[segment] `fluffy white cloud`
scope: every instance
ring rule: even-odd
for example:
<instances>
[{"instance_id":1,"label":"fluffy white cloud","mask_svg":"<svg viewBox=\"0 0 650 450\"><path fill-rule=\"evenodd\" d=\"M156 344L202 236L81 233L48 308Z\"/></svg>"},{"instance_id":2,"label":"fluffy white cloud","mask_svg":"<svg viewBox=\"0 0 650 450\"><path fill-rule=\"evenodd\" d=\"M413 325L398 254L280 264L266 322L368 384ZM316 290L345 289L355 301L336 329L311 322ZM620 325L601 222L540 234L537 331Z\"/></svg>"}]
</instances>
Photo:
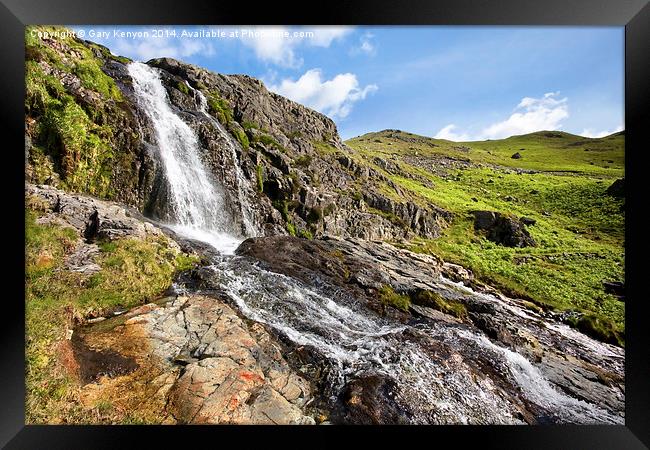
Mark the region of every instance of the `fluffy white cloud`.
<instances>
[{"instance_id":1,"label":"fluffy white cloud","mask_svg":"<svg viewBox=\"0 0 650 450\"><path fill-rule=\"evenodd\" d=\"M610 135L614 133L619 132L623 130L623 126L619 124L619 126L611 130L607 130L597 131L593 129L589 128L584 129L580 134L582 136L592 138L598 138Z\"/></svg>"},{"instance_id":2,"label":"fluffy white cloud","mask_svg":"<svg viewBox=\"0 0 650 450\"><path fill-rule=\"evenodd\" d=\"M205 40L193 39L187 39L165 38L164 37L153 39L120 39L110 48L114 54L127 56L133 59L144 61L154 58L161 57L169 57L179 59L186 58L199 53L208 56L212 55L216 52L211 42Z\"/></svg>"},{"instance_id":3,"label":"fluffy white cloud","mask_svg":"<svg viewBox=\"0 0 650 450\"><path fill-rule=\"evenodd\" d=\"M482 133L482 139L497 139L544 130L556 130L560 128L563 120L569 117L568 109L567 98L558 98L559 92L551 92L538 99L529 97L523 98L516 108L514 113L507 119L501 122L496 123L484 129Z\"/></svg>"},{"instance_id":4,"label":"fluffy white cloud","mask_svg":"<svg viewBox=\"0 0 650 450\"><path fill-rule=\"evenodd\" d=\"M307 44L309 45L321 47L329 47L334 40L340 40L353 31L353 27L325 26L321 26L317 27L309 27L306 31L314 31L314 36L310 38L307 38Z\"/></svg>"},{"instance_id":5,"label":"fluffy white cloud","mask_svg":"<svg viewBox=\"0 0 650 450\"><path fill-rule=\"evenodd\" d=\"M285 79L278 85L269 85L270 90L317 110L333 118L344 118L349 114L354 103L365 98L378 89L377 85L371 84L361 88L355 74L349 73L339 74L329 80L323 80L320 69L312 69L304 73L298 80Z\"/></svg>"},{"instance_id":6,"label":"fluffy white cloud","mask_svg":"<svg viewBox=\"0 0 650 450\"><path fill-rule=\"evenodd\" d=\"M465 141L470 139L469 135L462 133L457 133L453 130L457 129L456 124L449 124L441 129L433 138L440 139L444 139L452 141Z\"/></svg>"},{"instance_id":7,"label":"fluffy white cloud","mask_svg":"<svg viewBox=\"0 0 650 450\"><path fill-rule=\"evenodd\" d=\"M281 66L288 67L299 67L303 61L296 57L294 50L294 46L298 43L294 39L284 37L282 33L290 31L285 27L259 27L252 29L251 37L242 37L241 40L243 44L253 49L256 56L261 60L268 61Z\"/></svg>"},{"instance_id":8,"label":"fluffy white cloud","mask_svg":"<svg viewBox=\"0 0 650 450\"><path fill-rule=\"evenodd\" d=\"M458 133L454 131L456 127L452 124L446 126L439 131L436 137L452 140L474 140L497 139L544 130L559 130L562 126L562 121L569 117L567 97L559 98L559 92L545 93L541 98L524 97L515 108L514 112L505 120L495 123L485 128L477 136L471 136L466 133Z\"/></svg>"},{"instance_id":9,"label":"fluffy white cloud","mask_svg":"<svg viewBox=\"0 0 650 450\"><path fill-rule=\"evenodd\" d=\"M302 29L293 29L286 27L273 27L266 26L260 27L246 28L247 32L241 39L243 44L251 48L259 59L276 64L283 67L296 68L302 66L302 59L296 55L296 48L302 45L320 47L329 47L334 40L341 39L353 30L349 27L321 26ZM297 36L293 36L293 32L313 33L313 35Z\"/></svg>"}]
</instances>

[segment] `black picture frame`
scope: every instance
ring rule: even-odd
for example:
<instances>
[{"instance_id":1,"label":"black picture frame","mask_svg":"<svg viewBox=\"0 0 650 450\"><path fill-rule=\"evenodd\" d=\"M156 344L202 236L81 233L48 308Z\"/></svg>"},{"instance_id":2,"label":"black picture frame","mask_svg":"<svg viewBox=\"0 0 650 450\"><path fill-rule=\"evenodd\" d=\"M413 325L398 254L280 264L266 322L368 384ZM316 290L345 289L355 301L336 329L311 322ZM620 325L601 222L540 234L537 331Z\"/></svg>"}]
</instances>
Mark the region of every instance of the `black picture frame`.
<instances>
[{"instance_id":1,"label":"black picture frame","mask_svg":"<svg viewBox=\"0 0 650 450\"><path fill-rule=\"evenodd\" d=\"M5 250L4 266L5 296L2 306L2 352L0 376L0 444L9 448L118 448L135 446L137 442L182 442L189 446L216 439L211 445L223 445L225 436L243 438L278 433L300 445L312 445L331 438L335 446L341 431L359 433L364 440L374 438L383 441L393 437L407 445L439 445L442 439L457 445L473 443L481 448L559 448L618 449L647 448L650 443L650 400L648 385L650 374L649 328L643 310L643 258L645 253L642 231L645 201L642 157L647 150L648 104L650 97L650 6L647 0L462 0L394 2L381 0L351 2L331 1L326 3L296 2L283 8L277 3L185 1L164 0L136 2L132 0L0 0L0 116L3 156L11 158L2 171ZM625 26L626 233L626 426L576 426L568 425L507 427L485 426L382 427L380 431L374 427L284 427L122 426L37 426L24 424L25 391L24 382L24 303L19 297L24 294L24 250L20 237L24 235L24 171L20 169L24 131L24 26L32 24L244 24L442 25L534 25ZM250 445L249 441L240 441L240 445Z\"/></svg>"}]
</instances>

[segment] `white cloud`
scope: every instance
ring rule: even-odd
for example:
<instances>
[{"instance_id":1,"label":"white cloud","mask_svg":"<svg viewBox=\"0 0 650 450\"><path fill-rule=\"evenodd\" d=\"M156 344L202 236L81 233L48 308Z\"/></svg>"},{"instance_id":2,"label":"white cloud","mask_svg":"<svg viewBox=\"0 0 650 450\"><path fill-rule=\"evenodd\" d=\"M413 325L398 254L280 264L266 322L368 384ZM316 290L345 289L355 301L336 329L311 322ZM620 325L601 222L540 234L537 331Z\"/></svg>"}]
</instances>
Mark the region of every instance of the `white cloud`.
<instances>
[{"instance_id":1,"label":"white cloud","mask_svg":"<svg viewBox=\"0 0 650 450\"><path fill-rule=\"evenodd\" d=\"M455 124L449 124L441 129L433 138L440 139L444 139L452 141L466 141L470 139L469 135L465 134L459 134L454 131L457 128Z\"/></svg>"},{"instance_id":2,"label":"white cloud","mask_svg":"<svg viewBox=\"0 0 650 450\"><path fill-rule=\"evenodd\" d=\"M300 45L320 47L329 47L333 41L341 39L351 32L353 28L347 27L324 26L299 29L294 29L279 26L275 27L264 26L260 27L244 28L248 31L241 38L242 43L251 48L259 59L287 68L296 68L301 66L304 61L296 54L296 50ZM292 36L294 32L312 32L314 36L296 37Z\"/></svg>"},{"instance_id":3,"label":"white cloud","mask_svg":"<svg viewBox=\"0 0 650 450\"><path fill-rule=\"evenodd\" d=\"M580 134L582 136L592 138L598 138L610 135L614 133L619 132L623 130L623 126L620 125L611 130L607 130L597 131L593 129L589 128L584 129Z\"/></svg>"},{"instance_id":4,"label":"white cloud","mask_svg":"<svg viewBox=\"0 0 650 450\"><path fill-rule=\"evenodd\" d=\"M311 38L307 38L308 45L323 47L329 47L334 40L340 40L353 31L352 27L322 26L320 27L310 27L305 31L313 31L315 35Z\"/></svg>"},{"instance_id":5,"label":"white cloud","mask_svg":"<svg viewBox=\"0 0 650 450\"><path fill-rule=\"evenodd\" d=\"M355 74L349 73L339 74L330 80L322 80L322 75L320 69L312 69L305 72L298 80L285 79L278 85L270 85L270 90L317 110L333 118L344 118L349 114L354 103L365 98L378 89L377 85L371 84L361 88Z\"/></svg>"},{"instance_id":6,"label":"white cloud","mask_svg":"<svg viewBox=\"0 0 650 450\"><path fill-rule=\"evenodd\" d=\"M359 45L351 49L350 52L351 55L355 55L363 53L371 56L376 54L376 47L373 41L374 36L372 33L366 32L359 39Z\"/></svg>"},{"instance_id":7,"label":"white cloud","mask_svg":"<svg viewBox=\"0 0 650 450\"><path fill-rule=\"evenodd\" d=\"M569 117L567 98L559 98L559 92L545 93L541 98L524 97L515 108L514 112L507 119L493 124L483 129L478 135L471 137L466 133L458 133L454 131L456 125L450 124L440 130L436 136L449 136L444 139L455 140L471 140L500 139L515 135L525 134L537 131L548 130L559 130L562 126L562 121Z\"/></svg>"},{"instance_id":8,"label":"white cloud","mask_svg":"<svg viewBox=\"0 0 650 450\"><path fill-rule=\"evenodd\" d=\"M186 58L199 53L208 56L215 54L214 48L210 42L204 40L192 39L177 39L172 37L166 38L161 37L154 39L136 39L132 40L122 39L118 40L112 48L112 50L115 54L127 56L133 59L144 61L154 58L163 57L169 57L179 59Z\"/></svg>"},{"instance_id":9,"label":"white cloud","mask_svg":"<svg viewBox=\"0 0 650 450\"><path fill-rule=\"evenodd\" d=\"M501 122L496 123L484 129L481 138L484 139L497 139L544 130L556 130L560 128L563 120L569 117L568 109L567 98L558 98L559 92L551 92L538 99L529 97L523 98L516 108L514 113L507 119Z\"/></svg>"},{"instance_id":10,"label":"white cloud","mask_svg":"<svg viewBox=\"0 0 650 450\"><path fill-rule=\"evenodd\" d=\"M302 64L302 60L296 57L293 47L298 43L292 38L284 37L282 33L290 31L287 27L259 27L251 29L251 37L243 36L241 40L243 44L253 49L256 56L261 60L268 61L281 66L288 67L298 67Z\"/></svg>"}]
</instances>

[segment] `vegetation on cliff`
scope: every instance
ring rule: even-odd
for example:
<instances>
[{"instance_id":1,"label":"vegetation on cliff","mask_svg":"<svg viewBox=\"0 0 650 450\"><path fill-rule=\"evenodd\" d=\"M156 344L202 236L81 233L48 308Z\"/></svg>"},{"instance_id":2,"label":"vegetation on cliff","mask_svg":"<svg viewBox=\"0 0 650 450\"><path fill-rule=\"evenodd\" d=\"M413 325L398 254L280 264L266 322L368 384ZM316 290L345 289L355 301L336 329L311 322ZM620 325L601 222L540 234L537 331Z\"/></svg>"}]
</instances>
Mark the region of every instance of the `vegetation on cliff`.
<instances>
[{"instance_id":1,"label":"vegetation on cliff","mask_svg":"<svg viewBox=\"0 0 650 450\"><path fill-rule=\"evenodd\" d=\"M137 183L135 148L138 137L130 108L115 80L104 71L108 60L123 65L128 59L112 55L107 48L66 35L54 38L40 37L36 35L61 31L61 27L29 26L25 30L26 72L26 95L25 99L26 133L29 163L27 178L31 182L55 184L68 191L89 193L100 198L124 198L124 178L131 178L130 184Z\"/></svg>"}]
</instances>

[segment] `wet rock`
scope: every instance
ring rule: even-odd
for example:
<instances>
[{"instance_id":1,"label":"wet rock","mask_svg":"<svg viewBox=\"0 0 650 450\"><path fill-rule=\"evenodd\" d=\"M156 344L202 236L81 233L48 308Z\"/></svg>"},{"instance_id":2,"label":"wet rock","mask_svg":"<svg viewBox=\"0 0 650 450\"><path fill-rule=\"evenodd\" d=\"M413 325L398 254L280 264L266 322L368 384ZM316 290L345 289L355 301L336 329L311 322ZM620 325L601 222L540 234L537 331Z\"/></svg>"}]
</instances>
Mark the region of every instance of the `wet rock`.
<instances>
[{"instance_id":1,"label":"wet rock","mask_svg":"<svg viewBox=\"0 0 650 450\"><path fill-rule=\"evenodd\" d=\"M348 384L343 394L344 401L348 408L347 414L345 419L347 423L356 424L406 424L410 423L407 411L394 400L398 390L395 382L386 377L374 375L356 379Z\"/></svg>"},{"instance_id":2,"label":"wet rock","mask_svg":"<svg viewBox=\"0 0 650 450\"><path fill-rule=\"evenodd\" d=\"M285 236L274 236L262 238L250 238L243 242L237 250L237 254L251 257L265 262L269 270L287 275L311 283L319 279L327 282L332 285L345 288L349 293L375 310L386 312L385 308L379 301L377 291L387 284L400 292L421 289L429 289L440 273L442 261L430 255L418 254L381 242L371 242L354 238L329 238L308 240ZM403 314L391 309L390 313L404 318Z\"/></svg>"},{"instance_id":3,"label":"wet rock","mask_svg":"<svg viewBox=\"0 0 650 450\"><path fill-rule=\"evenodd\" d=\"M459 265L447 262L444 262L442 266L442 273L447 277L453 281L467 283L474 279L474 276L471 270L465 268Z\"/></svg>"},{"instance_id":4,"label":"wet rock","mask_svg":"<svg viewBox=\"0 0 650 450\"><path fill-rule=\"evenodd\" d=\"M520 220L515 218L498 212L490 211L474 211L474 226L476 230L485 231L487 239L504 246L513 247L519 247L536 246L535 242L526 229L524 223Z\"/></svg>"}]
</instances>

